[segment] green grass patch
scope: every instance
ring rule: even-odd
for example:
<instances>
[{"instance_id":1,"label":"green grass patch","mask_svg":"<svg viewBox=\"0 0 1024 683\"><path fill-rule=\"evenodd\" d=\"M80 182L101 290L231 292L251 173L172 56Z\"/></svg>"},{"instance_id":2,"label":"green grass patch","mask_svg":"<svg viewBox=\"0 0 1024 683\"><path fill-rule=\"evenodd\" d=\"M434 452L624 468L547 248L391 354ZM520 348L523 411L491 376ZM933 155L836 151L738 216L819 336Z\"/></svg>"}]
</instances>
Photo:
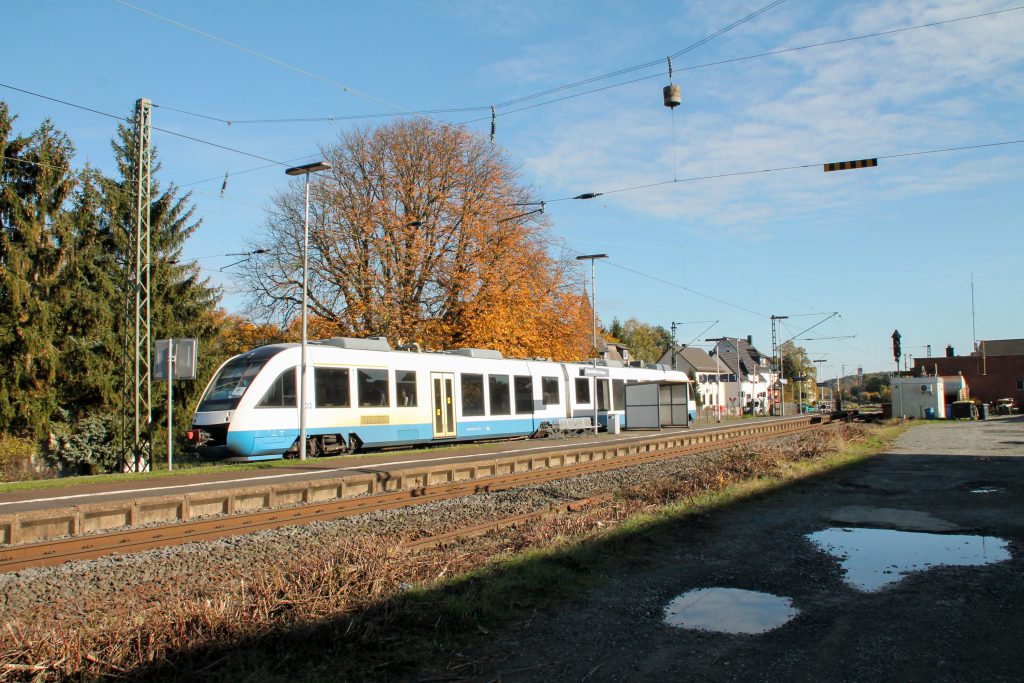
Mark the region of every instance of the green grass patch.
<instances>
[{"instance_id":1,"label":"green grass patch","mask_svg":"<svg viewBox=\"0 0 1024 683\"><path fill-rule=\"evenodd\" d=\"M201 474L232 472L262 471L296 466L300 461L294 459L277 460L246 463L201 463L191 462L175 463L173 471L165 470L166 462L155 462L154 467L159 468L150 472L138 473L115 473L61 477L52 479L42 479L7 482L0 482L0 493L33 490L61 488L89 484L140 481L138 482ZM345 467L354 458L370 455L387 455L402 456L417 453L431 453L452 451L455 455L461 450L468 450L474 444L459 444L426 448L371 452L365 452L354 455L344 455L327 458L316 458L311 462Z\"/></svg>"}]
</instances>

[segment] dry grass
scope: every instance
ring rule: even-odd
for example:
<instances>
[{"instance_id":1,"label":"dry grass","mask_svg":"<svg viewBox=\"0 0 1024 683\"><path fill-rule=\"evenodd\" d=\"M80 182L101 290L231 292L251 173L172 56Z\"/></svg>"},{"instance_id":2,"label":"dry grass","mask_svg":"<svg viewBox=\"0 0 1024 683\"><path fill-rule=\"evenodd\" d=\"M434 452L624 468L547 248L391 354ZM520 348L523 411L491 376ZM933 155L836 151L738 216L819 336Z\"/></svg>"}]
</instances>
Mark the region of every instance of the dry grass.
<instances>
[{"instance_id":1,"label":"dry grass","mask_svg":"<svg viewBox=\"0 0 1024 683\"><path fill-rule=\"evenodd\" d=\"M151 589L128 587L109 596L100 607L87 611L48 609L7 621L0 632L0 680L92 680L100 678L181 678L224 677L223 664L246 650L279 662L323 652L357 650L364 662L389 650L402 649L406 665L417 657L417 644L429 651L447 636L477 629L483 616L499 620L516 591L563 591L574 570L572 555L558 554L556 549L581 548L638 515L725 490L734 483L779 476L785 467L836 453L845 444L866 437L869 427L841 424L780 443L772 441L729 449L706 463L700 461L684 476L651 482L619 492L613 501L574 513L547 518L451 546L414 554L403 547L405 538L364 535L341 538L310 547L299 556L270 565L251 567L245 580L205 585L201 580L161 586L158 599ZM376 677L355 668L331 670L336 677ZM521 554L547 548L541 562L524 561ZM500 579L515 564L522 573L509 583ZM402 648L393 648L395 638L405 639ZM391 659L387 664L400 669L403 662Z\"/></svg>"}]
</instances>

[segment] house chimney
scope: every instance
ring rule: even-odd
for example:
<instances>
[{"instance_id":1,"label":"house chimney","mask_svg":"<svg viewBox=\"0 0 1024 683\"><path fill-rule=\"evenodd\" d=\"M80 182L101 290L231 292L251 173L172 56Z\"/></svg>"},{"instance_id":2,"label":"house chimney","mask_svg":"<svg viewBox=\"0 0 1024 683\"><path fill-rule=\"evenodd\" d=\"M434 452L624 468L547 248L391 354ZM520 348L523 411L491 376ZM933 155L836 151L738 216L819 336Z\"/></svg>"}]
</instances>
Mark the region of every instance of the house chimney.
<instances>
[{"instance_id":1,"label":"house chimney","mask_svg":"<svg viewBox=\"0 0 1024 683\"><path fill-rule=\"evenodd\" d=\"M747 335L747 340L748 346L752 346L752 335Z\"/></svg>"},{"instance_id":2,"label":"house chimney","mask_svg":"<svg viewBox=\"0 0 1024 683\"><path fill-rule=\"evenodd\" d=\"M946 356L947 358L951 358L955 356L954 347L951 345L947 345L946 350Z\"/></svg>"}]
</instances>

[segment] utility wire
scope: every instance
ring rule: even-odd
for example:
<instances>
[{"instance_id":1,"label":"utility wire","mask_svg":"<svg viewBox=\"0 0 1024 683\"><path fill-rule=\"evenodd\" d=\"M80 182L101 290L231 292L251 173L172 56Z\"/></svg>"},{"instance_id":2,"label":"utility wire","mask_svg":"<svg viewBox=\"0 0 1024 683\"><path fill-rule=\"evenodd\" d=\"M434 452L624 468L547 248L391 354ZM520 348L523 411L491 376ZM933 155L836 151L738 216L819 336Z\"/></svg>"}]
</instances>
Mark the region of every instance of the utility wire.
<instances>
[{"instance_id":1,"label":"utility wire","mask_svg":"<svg viewBox=\"0 0 1024 683\"><path fill-rule=\"evenodd\" d=\"M114 2L128 8L147 15L174 26L212 40L300 74L326 83L340 89L345 92L377 104L400 108L393 104L361 92L341 83L257 51L188 25L131 4L123 0L113 0Z\"/></svg>"},{"instance_id":2,"label":"utility wire","mask_svg":"<svg viewBox=\"0 0 1024 683\"><path fill-rule=\"evenodd\" d=\"M659 59L625 68L535 93L498 103L496 107L505 107L599 81L658 65L664 62L664 57ZM775 7L786 0L775 0L767 5L721 29L712 34L701 39L672 54L671 58L675 58L691 51Z\"/></svg>"},{"instance_id":3,"label":"utility wire","mask_svg":"<svg viewBox=\"0 0 1024 683\"><path fill-rule=\"evenodd\" d=\"M131 119L81 105L68 101L20 88L4 83L0 83L0 87L6 88L36 97L107 117L131 124ZM164 133L242 155L269 162L273 165L288 166L283 162L277 161L266 157L198 138L185 134L151 125L152 129Z\"/></svg>"},{"instance_id":4,"label":"utility wire","mask_svg":"<svg viewBox=\"0 0 1024 683\"><path fill-rule=\"evenodd\" d=\"M413 111L397 107L401 112L337 116L232 120L180 110L174 110L181 113L221 122L228 125L241 124L316 122L389 117L407 115L423 115L486 111L494 108L507 107L524 102L657 65L663 62L663 57L655 60L516 98L493 105L488 105ZM162 16L137 7L122 0L113 0L117 3L144 13L184 29L241 50L303 74L321 80L378 103L383 101L353 91L348 87L312 73ZM672 57L678 57L691 51L779 5L786 0L774 0L767 5L672 54ZM607 87L618 87L625 84L654 77L661 74L657 74ZM599 91L607 88L598 88L572 97ZM565 96L542 104L548 104L569 98ZM533 107L524 107L513 111L522 111Z\"/></svg>"},{"instance_id":5,"label":"utility wire","mask_svg":"<svg viewBox=\"0 0 1024 683\"><path fill-rule=\"evenodd\" d=\"M890 35L1023 10L1024 5L1011 8L906 27L876 32L804 45L778 49L754 54L683 67L673 66L676 72L696 70L777 55ZM326 116L248 119L227 119L154 104L169 110L230 125L241 124L312 123L396 117L408 115L426 116L432 115L484 111L490 111L490 105L471 106L378 113ZM499 109L591 83L663 64L664 58L649 62L544 91L523 96L493 106ZM665 76L667 71L663 69L654 73L521 107L497 112L496 116L504 116L567 100ZM491 119L489 115L464 121L459 125L463 125ZM685 48L672 56L684 55L690 48Z\"/></svg>"},{"instance_id":6,"label":"utility wire","mask_svg":"<svg viewBox=\"0 0 1024 683\"><path fill-rule=\"evenodd\" d=\"M545 200L546 204L577 199L592 199L600 196L646 189L687 182L769 173L823 166L823 162L794 165L755 170L734 172L669 180L597 192L589 192L578 195ZM1024 143L1024 139L952 147L884 155L875 157L880 160L977 149L1020 144Z\"/></svg>"},{"instance_id":7,"label":"utility wire","mask_svg":"<svg viewBox=\"0 0 1024 683\"><path fill-rule=\"evenodd\" d=\"M675 72L701 69L770 56L878 37L995 15L1003 13L1023 10L1024 5L1012 8L936 22L866 34L801 46L780 49L739 57L685 67L674 67ZM656 73L573 94L498 113L498 116L508 115L586 95L665 76L667 71L663 70ZM462 122L463 125L482 121L482 117ZM652 66L659 62L651 62Z\"/></svg>"}]
</instances>

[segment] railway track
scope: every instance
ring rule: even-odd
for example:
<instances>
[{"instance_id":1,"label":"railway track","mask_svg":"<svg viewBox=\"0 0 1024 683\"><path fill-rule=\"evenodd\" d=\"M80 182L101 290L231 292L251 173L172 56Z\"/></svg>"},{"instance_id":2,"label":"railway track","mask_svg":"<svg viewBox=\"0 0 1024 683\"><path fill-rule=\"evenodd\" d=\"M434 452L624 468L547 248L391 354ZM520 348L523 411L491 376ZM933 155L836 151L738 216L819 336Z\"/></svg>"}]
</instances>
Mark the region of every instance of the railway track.
<instances>
[{"instance_id":1,"label":"railway track","mask_svg":"<svg viewBox=\"0 0 1024 683\"><path fill-rule=\"evenodd\" d=\"M461 482L436 485L288 508L255 512L155 527L114 532L7 547L0 551L0 572L9 572L32 567L50 566L76 560L91 559L115 553L128 553L315 522L332 520L376 511L396 509L431 502L503 490L589 474L603 472L720 449L769 438L776 438L818 428L822 425L804 419L784 423L779 431L767 437L762 434L735 436L707 442L666 448L658 447L654 441L630 445L628 454L606 459L580 462L560 467L528 471ZM446 538L429 537L410 544L425 547L463 536L471 535L553 513L549 510L496 521L446 534ZM584 504L578 500L568 506Z\"/></svg>"}]
</instances>

